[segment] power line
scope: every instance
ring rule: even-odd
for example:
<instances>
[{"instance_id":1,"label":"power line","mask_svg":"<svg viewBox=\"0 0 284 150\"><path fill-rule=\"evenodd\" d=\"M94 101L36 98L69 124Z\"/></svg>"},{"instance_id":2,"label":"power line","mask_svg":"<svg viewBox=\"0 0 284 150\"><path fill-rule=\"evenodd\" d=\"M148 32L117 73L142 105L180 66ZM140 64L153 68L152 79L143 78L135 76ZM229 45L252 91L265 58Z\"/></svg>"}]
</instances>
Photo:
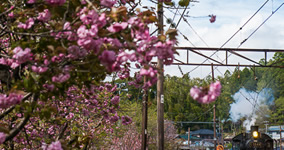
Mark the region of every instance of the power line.
<instances>
[{"instance_id":1,"label":"power line","mask_svg":"<svg viewBox=\"0 0 284 150\"><path fill-rule=\"evenodd\" d=\"M225 43L221 45L220 49L224 47L231 39L232 41L232 39L238 32L242 30L253 17L266 5L269 0L268 0L253 14L237 31L225 42ZM188 72L189 73L190 73L198 68L200 65L196 66L195 68ZM209 56L211 57L216 53L219 51L217 50L212 54ZM206 60L201 63L204 64L207 60L206 58Z\"/></svg>"},{"instance_id":2,"label":"power line","mask_svg":"<svg viewBox=\"0 0 284 150\"><path fill-rule=\"evenodd\" d=\"M194 32L199 38L203 43L205 43L206 46L209 47L207 43L200 37L202 36L199 36L199 35L188 22L186 19L187 18L182 17L183 19ZM183 38L189 42L193 47L196 47L183 33L178 30L177 30L183 37ZM181 69L179 65L178 64L179 70L180 70L182 75L184 75L184 74ZM180 13L178 10L174 13L174 17L175 17L177 12ZM220 57L219 56L215 54L218 58L222 61ZM217 69L217 71L221 74L222 74L220 70ZM164 16L168 21L168 19L164 14ZM206 60L209 61L210 64L211 62L210 60ZM169 11L173 13L173 12L169 10ZM172 22L171 23L172 25Z\"/></svg>"},{"instance_id":3,"label":"power line","mask_svg":"<svg viewBox=\"0 0 284 150\"><path fill-rule=\"evenodd\" d=\"M271 16L273 16L284 4L283 2L276 10L271 13L271 15L269 15L256 29L247 37L249 38L246 38L243 42L242 41L236 49L239 49L256 31L258 31L258 30L262 25L268 21L269 18L270 20ZM235 54L235 52L231 51L231 52L230 56L229 54L227 58L222 61L222 63L227 59L233 54ZM213 69L215 70L218 66L217 66ZM230 70L229 66L228 69ZM210 71L209 76L211 73ZM265 5L267 3L266 1ZM213 55L209 56L212 57L212 56ZM189 74L191 72L190 70ZM218 50L215 52L216 53Z\"/></svg>"}]
</instances>

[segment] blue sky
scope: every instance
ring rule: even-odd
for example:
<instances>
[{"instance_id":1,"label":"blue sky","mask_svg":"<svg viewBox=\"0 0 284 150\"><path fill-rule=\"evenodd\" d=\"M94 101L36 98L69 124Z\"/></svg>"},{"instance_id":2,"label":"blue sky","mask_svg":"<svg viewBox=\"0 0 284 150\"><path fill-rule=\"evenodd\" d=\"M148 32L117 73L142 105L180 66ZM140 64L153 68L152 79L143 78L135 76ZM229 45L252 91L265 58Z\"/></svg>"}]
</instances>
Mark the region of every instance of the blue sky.
<instances>
[{"instance_id":1,"label":"blue sky","mask_svg":"<svg viewBox=\"0 0 284 150\"><path fill-rule=\"evenodd\" d=\"M209 47L215 47L219 48L226 41L266 2L266 0L200 0L199 3L191 3L190 7L187 11L190 16L187 20L202 39L206 42ZM284 49L284 5L256 32L256 33L243 44L240 48L273 49ZM266 4L259 12L229 43L224 46L226 48L236 48L245 39L278 7L283 3L283 1L277 0L269 0ZM183 20L178 27L178 30L188 37L191 42L197 47L207 47L186 23ZM206 76L210 73L210 67L201 67L190 73L190 77L198 77L202 78ZM180 76L182 76L177 66L172 66L168 67L165 67L165 74ZM264 53L240 53L258 62L262 58L264 58ZM229 61L236 64L238 63L243 64L252 64L252 63L235 56L231 54ZM190 58L191 62L196 63L202 62L205 59L194 54L190 53ZM193 46L181 36L179 38L179 46ZM219 52L212 57L219 61L226 59L225 58L225 53ZM217 67L218 71L215 71L216 76L221 75L228 69L227 67ZM195 66L181 66L183 72L185 73L191 71ZM215 23L210 23L208 15L213 14L217 16ZM165 15L169 18L173 18L173 13L165 9ZM155 7L149 0L143 0L142 4ZM180 56L175 57L181 60L186 60L184 53L180 53ZM175 17L174 23L177 21L181 15ZM273 53L268 54L268 58L272 58ZM209 56L212 52L204 53ZM181 13L184 10L180 10ZM235 68L230 68L232 70Z\"/></svg>"}]
</instances>

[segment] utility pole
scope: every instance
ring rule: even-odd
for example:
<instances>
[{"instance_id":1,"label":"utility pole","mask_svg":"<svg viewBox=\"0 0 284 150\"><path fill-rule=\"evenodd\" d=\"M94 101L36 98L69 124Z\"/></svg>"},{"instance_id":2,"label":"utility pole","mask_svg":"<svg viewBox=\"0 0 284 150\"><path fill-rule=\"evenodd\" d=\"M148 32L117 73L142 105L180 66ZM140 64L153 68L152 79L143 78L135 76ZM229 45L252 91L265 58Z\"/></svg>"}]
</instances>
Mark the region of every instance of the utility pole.
<instances>
[{"instance_id":1,"label":"utility pole","mask_svg":"<svg viewBox=\"0 0 284 150\"><path fill-rule=\"evenodd\" d=\"M224 142L223 129L223 124L221 124L221 134L222 144L224 147Z\"/></svg>"},{"instance_id":2,"label":"utility pole","mask_svg":"<svg viewBox=\"0 0 284 150\"><path fill-rule=\"evenodd\" d=\"M216 135L216 106L214 103L213 113L214 117L213 115L214 123L214 149L216 150L216 138L217 140ZM214 82L214 72L213 63L211 63L212 75L212 82Z\"/></svg>"},{"instance_id":3,"label":"utility pole","mask_svg":"<svg viewBox=\"0 0 284 150\"><path fill-rule=\"evenodd\" d=\"M281 125L280 126L280 150L282 150L282 132L281 134L282 130Z\"/></svg>"},{"instance_id":4,"label":"utility pole","mask_svg":"<svg viewBox=\"0 0 284 150\"><path fill-rule=\"evenodd\" d=\"M158 70L158 74L157 79L158 77L157 86L157 131L158 129L157 138L157 149L160 150L164 150L164 104L163 85L164 76L163 71L163 60L158 58L157 66ZM163 35L163 3L162 1L158 1L157 11L158 17L158 35Z\"/></svg>"},{"instance_id":5,"label":"utility pole","mask_svg":"<svg viewBox=\"0 0 284 150\"><path fill-rule=\"evenodd\" d=\"M188 128L188 145L190 149L190 128Z\"/></svg>"},{"instance_id":6,"label":"utility pole","mask_svg":"<svg viewBox=\"0 0 284 150\"><path fill-rule=\"evenodd\" d=\"M147 109L148 103L148 91L147 89L143 89L143 100L142 104L143 102L142 118L142 150L146 150L147 144L147 119L148 121L147 116L147 111L148 107ZM144 76L144 85L147 81L147 78L148 77Z\"/></svg>"},{"instance_id":7,"label":"utility pole","mask_svg":"<svg viewBox=\"0 0 284 150\"><path fill-rule=\"evenodd\" d=\"M267 126L269 125L269 121L264 121L265 124L264 124L266 127L266 132L265 132L267 135L267 130L268 130Z\"/></svg>"}]
</instances>

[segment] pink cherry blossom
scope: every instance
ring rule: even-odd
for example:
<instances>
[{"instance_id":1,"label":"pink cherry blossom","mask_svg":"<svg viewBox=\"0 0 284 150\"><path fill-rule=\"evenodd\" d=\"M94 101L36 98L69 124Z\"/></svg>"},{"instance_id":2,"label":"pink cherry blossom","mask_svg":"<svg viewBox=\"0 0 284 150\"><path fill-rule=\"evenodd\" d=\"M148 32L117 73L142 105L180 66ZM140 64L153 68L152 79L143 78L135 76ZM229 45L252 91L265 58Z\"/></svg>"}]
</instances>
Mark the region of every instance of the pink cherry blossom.
<instances>
[{"instance_id":1,"label":"pink cherry blossom","mask_svg":"<svg viewBox=\"0 0 284 150\"><path fill-rule=\"evenodd\" d=\"M48 67L44 67L40 66L38 67L33 65L32 67L31 67L33 72L39 73L43 73L47 71L48 69Z\"/></svg>"},{"instance_id":2,"label":"pink cherry blossom","mask_svg":"<svg viewBox=\"0 0 284 150\"><path fill-rule=\"evenodd\" d=\"M70 74L59 74L58 76L54 76L52 77L52 81L55 82L62 83L66 81L70 78Z\"/></svg>"},{"instance_id":3,"label":"pink cherry blossom","mask_svg":"<svg viewBox=\"0 0 284 150\"><path fill-rule=\"evenodd\" d=\"M81 58L87 55L87 51L85 49L81 49L77 46L75 45L71 45L73 46L68 47L68 52L69 54L67 56L68 58L75 59Z\"/></svg>"},{"instance_id":4,"label":"pink cherry blossom","mask_svg":"<svg viewBox=\"0 0 284 150\"><path fill-rule=\"evenodd\" d=\"M45 150L63 150L61 145L60 141L55 141L57 142L53 142L49 145L48 146Z\"/></svg>"},{"instance_id":5,"label":"pink cherry blossom","mask_svg":"<svg viewBox=\"0 0 284 150\"><path fill-rule=\"evenodd\" d=\"M113 70L111 68L116 59L116 55L115 52L107 50L105 50L99 57L100 60L103 65L106 66L109 71Z\"/></svg>"},{"instance_id":6,"label":"pink cherry blossom","mask_svg":"<svg viewBox=\"0 0 284 150\"><path fill-rule=\"evenodd\" d=\"M86 1L84 0L80 0L80 1L82 5L86 4Z\"/></svg>"},{"instance_id":7,"label":"pink cherry blossom","mask_svg":"<svg viewBox=\"0 0 284 150\"><path fill-rule=\"evenodd\" d=\"M118 99L121 97L117 96L114 96L111 100L111 104L113 105L117 105L118 104L120 100Z\"/></svg>"},{"instance_id":8,"label":"pink cherry blossom","mask_svg":"<svg viewBox=\"0 0 284 150\"><path fill-rule=\"evenodd\" d=\"M14 53L13 58L16 59L19 64L24 63L30 60L31 53L31 49L27 48L26 47L24 51L21 47L16 47L13 51Z\"/></svg>"},{"instance_id":9,"label":"pink cherry blossom","mask_svg":"<svg viewBox=\"0 0 284 150\"><path fill-rule=\"evenodd\" d=\"M106 14L104 13L102 13L99 17L97 22L95 23L97 23L99 28L101 28L105 26L106 25L107 17L106 19Z\"/></svg>"},{"instance_id":10,"label":"pink cherry blossom","mask_svg":"<svg viewBox=\"0 0 284 150\"><path fill-rule=\"evenodd\" d=\"M0 132L0 144L3 144L6 138L6 134L2 132Z\"/></svg>"},{"instance_id":11,"label":"pink cherry blossom","mask_svg":"<svg viewBox=\"0 0 284 150\"><path fill-rule=\"evenodd\" d=\"M144 68L141 68L140 71L140 75L147 76L148 76L152 78L156 76L157 72L157 70L154 70L151 66L148 70Z\"/></svg>"},{"instance_id":12,"label":"pink cherry blossom","mask_svg":"<svg viewBox=\"0 0 284 150\"><path fill-rule=\"evenodd\" d=\"M95 24L91 26L91 29L89 29L89 35L92 37L96 37L98 32L98 29L97 24L96 26Z\"/></svg>"},{"instance_id":13,"label":"pink cherry blossom","mask_svg":"<svg viewBox=\"0 0 284 150\"><path fill-rule=\"evenodd\" d=\"M27 4L28 2L28 4L32 4L36 2L36 0L28 0Z\"/></svg>"},{"instance_id":14,"label":"pink cherry blossom","mask_svg":"<svg viewBox=\"0 0 284 150\"><path fill-rule=\"evenodd\" d=\"M21 23L21 21L18 25L18 28L29 29L34 25L34 19L33 18L29 18L28 21L27 19L25 23Z\"/></svg>"},{"instance_id":15,"label":"pink cherry blossom","mask_svg":"<svg viewBox=\"0 0 284 150\"><path fill-rule=\"evenodd\" d=\"M96 11L92 10L91 10L86 13L85 13L87 9L86 8L86 7L82 9L80 13L81 15L80 14L80 19L83 23L87 25L92 23L96 22L96 21L98 18L98 13Z\"/></svg>"},{"instance_id":16,"label":"pink cherry blossom","mask_svg":"<svg viewBox=\"0 0 284 150\"><path fill-rule=\"evenodd\" d=\"M116 114L110 118L110 122L113 123L119 120L119 116Z\"/></svg>"},{"instance_id":17,"label":"pink cherry blossom","mask_svg":"<svg viewBox=\"0 0 284 150\"><path fill-rule=\"evenodd\" d=\"M199 98L201 94L201 89L196 86L195 86L190 89L190 93L192 98L195 99Z\"/></svg>"},{"instance_id":18,"label":"pink cherry blossom","mask_svg":"<svg viewBox=\"0 0 284 150\"><path fill-rule=\"evenodd\" d=\"M106 7L110 7L109 8L113 7L113 5L118 1L116 0L100 0L100 4Z\"/></svg>"},{"instance_id":19,"label":"pink cherry blossom","mask_svg":"<svg viewBox=\"0 0 284 150\"><path fill-rule=\"evenodd\" d=\"M14 18L14 14L15 13L11 12L7 15L11 18Z\"/></svg>"},{"instance_id":20,"label":"pink cherry blossom","mask_svg":"<svg viewBox=\"0 0 284 150\"><path fill-rule=\"evenodd\" d=\"M37 19L41 21L46 22L50 20L51 15L48 9L46 9L42 12L40 12L37 18Z\"/></svg>"},{"instance_id":21,"label":"pink cherry blossom","mask_svg":"<svg viewBox=\"0 0 284 150\"><path fill-rule=\"evenodd\" d=\"M16 94L14 93L10 93L9 96L1 94L0 95L0 108L7 108L14 105L18 104L22 101L23 95Z\"/></svg>"},{"instance_id":22,"label":"pink cherry blossom","mask_svg":"<svg viewBox=\"0 0 284 150\"><path fill-rule=\"evenodd\" d=\"M121 117L122 123L123 125L127 125L132 123L132 119L128 116L123 116Z\"/></svg>"},{"instance_id":23,"label":"pink cherry blossom","mask_svg":"<svg viewBox=\"0 0 284 150\"><path fill-rule=\"evenodd\" d=\"M210 23L214 23L216 20L216 15L208 15L212 18L209 19Z\"/></svg>"},{"instance_id":24,"label":"pink cherry blossom","mask_svg":"<svg viewBox=\"0 0 284 150\"><path fill-rule=\"evenodd\" d=\"M46 2L47 3L51 5L57 6L58 4L59 6L64 4L66 1L67 0L45 0Z\"/></svg>"},{"instance_id":25,"label":"pink cherry blossom","mask_svg":"<svg viewBox=\"0 0 284 150\"><path fill-rule=\"evenodd\" d=\"M119 53L117 57L117 61L121 63L126 62L127 62L129 55L129 54L123 51Z\"/></svg>"},{"instance_id":26,"label":"pink cherry blossom","mask_svg":"<svg viewBox=\"0 0 284 150\"><path fill-rule=\"evenodd\" d=\"M88 36L88 32L89 32L85 25L82 25L78 28L77 33L78 37L81 38L86 38Z\"/></svg>"},{"instance_id":27,"label":"pink cherry blossom","mask_svg":"<svg viewBox=\"0 0 284 150\"><path fill-rule=\"evenodd\" d=\"M121 23L116 23L107 28L108 30L109 31L113 33L118 32L125 29L128 25L128 23L127 22L123 22Z\"/></svg>"},{"instance_id":28,"label":"pink cherry blossom","mask_svg":"<svg viewBox=\"0 0 284 150\"><path fill-rule=\"evenodd\" d=\"M82 47L89 51L94 50L92 51L96 54L98 53L103 42L101 41L103 40L98 39L100 40L94 40L93 38L89 37L87 38L81 39L80 38L77 42L79 46L84 46Z\"/></svg>"},{"instance_id":29,"label":"pink cherry blossom","mask_svg":"<svg viewBox=\"0 0 284 150\"><path fill-rule=\"evenodd\" d=\"M54 91L52 90L56 87L52 84L44 84L43 87L50 91Z\"/></svg>"},{"instance_id":30,"label":"pink cherry blossom","mask_svg":"<svg viewBox=\"0 0 284 150\"><path fill-rule=\"evenodd\" d=\"M215 83L211 83L209 87L210 88L199 87L195 86L191 88L190 92L191 96L195 101L196 99L199 103L203 103L207 104L212 102L216 100L217 98L221 93L221 86L222 88L220 81L216 81Z\"/></svg>"}]
</instances>

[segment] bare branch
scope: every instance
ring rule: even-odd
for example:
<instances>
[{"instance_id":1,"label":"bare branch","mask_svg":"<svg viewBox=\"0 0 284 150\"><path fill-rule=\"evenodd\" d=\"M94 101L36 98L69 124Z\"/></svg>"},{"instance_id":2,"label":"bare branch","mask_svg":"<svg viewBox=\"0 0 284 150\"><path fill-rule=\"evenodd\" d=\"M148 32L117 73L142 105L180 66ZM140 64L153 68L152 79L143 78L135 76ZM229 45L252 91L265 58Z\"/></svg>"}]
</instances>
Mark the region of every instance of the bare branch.
<instances>
[{"instance_id":1,"label":"bare branch","mask_svg":"<svg viewBox=\"0 0 284 150\"><path fill-rule=\"evenodd\" d=\"M89 0L85 0L88 4L92 6L93 9L97 12L99 12L96 8Z\"/></svg>"}]
</instances>

